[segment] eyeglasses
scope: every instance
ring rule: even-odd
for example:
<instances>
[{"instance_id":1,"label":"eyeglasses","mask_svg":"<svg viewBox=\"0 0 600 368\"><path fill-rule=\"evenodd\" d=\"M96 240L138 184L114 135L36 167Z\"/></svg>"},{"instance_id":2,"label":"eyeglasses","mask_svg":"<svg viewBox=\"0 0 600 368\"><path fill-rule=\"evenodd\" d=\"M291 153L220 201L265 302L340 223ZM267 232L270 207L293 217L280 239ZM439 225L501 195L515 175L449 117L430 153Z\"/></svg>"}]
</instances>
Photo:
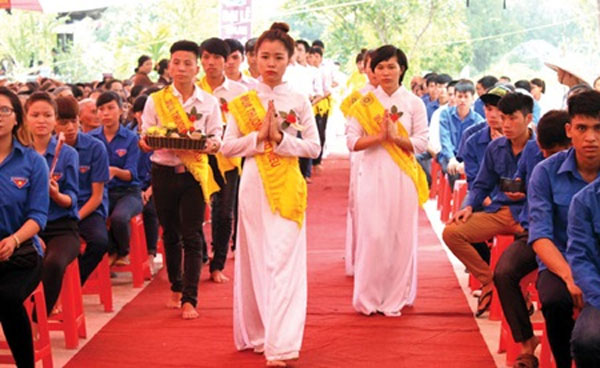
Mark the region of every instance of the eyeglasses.
<instances>
[{"instance_id":1,"label":"eyeglasses","mask_svg":"<svg viewBox=\"0 0 600 368\"><path fill-rule=\"evenodd\" d=\"M11 115L14 111L14 109L10 107L6 106L0 106L0 116L7 116Z\"/></svg>"}]
</instances>

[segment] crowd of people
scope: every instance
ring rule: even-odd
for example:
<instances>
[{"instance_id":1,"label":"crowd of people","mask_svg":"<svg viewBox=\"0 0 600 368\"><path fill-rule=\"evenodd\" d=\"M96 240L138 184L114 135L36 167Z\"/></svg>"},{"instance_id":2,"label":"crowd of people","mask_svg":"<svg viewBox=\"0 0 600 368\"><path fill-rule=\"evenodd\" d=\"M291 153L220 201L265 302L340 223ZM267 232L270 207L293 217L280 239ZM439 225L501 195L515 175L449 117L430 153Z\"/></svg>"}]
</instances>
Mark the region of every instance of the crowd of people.
<instances>
[{"instance_id":1,"label":"crowd of people","mask_svg":"<svg viewBox=\"0 0 600 368\"><path fill-rule=\"evenodd\" d=\"M108 252L111 265L129 265L130 218L142 213L152 268L161 227L166 255L165 264L171 290L166 306L178 310L184 320L198 318L198 285L202 263L209 263L211 281L221 284L230 281L223 271L231 243L235 253L233 313L235 346L265 355L268 366L286 366L288 360L298 358L302 342L307 305L306 227L307 187L313 172L321 172L328 118L334 106L333 89L340 84L331 61L323 58L325 45L320 41L293 40L286 23L274 23L269 30L244 44L234 39L209 38L198 44L184 39L171 45L169 58L156 63L147 55L140 56L132 78L120 81L107 74L102 81L67 85L51 79L0 84L0 321L18 367L34 367L31 324L22 303L41 280L45 291L48 314L55 313L65 268L78 258L82 285ZM570 88L561 107L544 100L545 83L538 78L511 83L508 77L485 76L476 82L434 73L412 79L407 89L404 78L410 64L405 52L391 44L360 52L356 57L357 71L347 80L347 94L339 106L347 120L345 137L351 160L345 258L347 275L354 277L353 306L360 313L396 317L415 301L417 286L418 207L428 199L431 162L439 163L451 186L460 178L467 179L468 193L462 207L443 230L443 241L481 284L476 317L488 311L495 286L514 339L522 345L517 367L536 367L535 347L539 344L529 321L529 305L518 284L523 276L538 270L537 284L550 343L558 367L569 367L573 356L579 368L599 365L600 265L598 259L598 173L600 169L600 94L574 72L552 65L560 82ZM195 138L197 133L206 143L194 150L166 148L150 143L148 136ZM490 268L488 240L499 234L514 234L516 240L503 254L494 270ZM206 206L211 207L211 253L202 230ZM155 82L149 76L154 66L160 78ZM80 238L86 242L85 252L80 253Z\"/></svg>"}]
</instances>

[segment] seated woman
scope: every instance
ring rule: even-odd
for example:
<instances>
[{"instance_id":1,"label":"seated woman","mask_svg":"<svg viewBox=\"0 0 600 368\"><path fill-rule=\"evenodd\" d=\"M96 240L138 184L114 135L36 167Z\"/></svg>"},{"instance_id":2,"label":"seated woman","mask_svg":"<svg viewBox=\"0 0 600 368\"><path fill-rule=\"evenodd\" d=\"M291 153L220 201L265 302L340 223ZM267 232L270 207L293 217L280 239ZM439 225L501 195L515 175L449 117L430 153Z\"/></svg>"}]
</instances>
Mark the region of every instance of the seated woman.
<instances>
[{"instance_id":1,"label":"seated woman","mask_svg":"<svg viewBox=\"0 0 600 368\"><path fill-rule=\"evenodd\" d=\"M79 160L78 175L79 183L78 206L80 236L86 241L86 247L84 253L79 256L79 265L81 282L82 286L102 259L108 248L108 233L106 227L106 219L108 212L108 195L105 185L109 179L109 169L108 156L104 145L98 140L85 133L80 132L79 108L76 100L72 97L58 97L56 101L58 109L58 117L55 129L57 133L62 132L65 136L65 142L77 151Z\"/></svg>"},{"instance_id":2,"label":"seated woman","mask_svg":"<svg viewBox=\"0 0 600 368\"><path fill-rule=\"evenodd\" d=\"M45 229L39 235L46 245L46 250L43 263L42 278L48 314L52 310L59 296L66 267L78 256L80 247L78 228L77 196L78 192L78 174L79 162L77 152L71 147L65 144L57 153L57 138L52 135L56 124L57 106L53 98L45 92L36 92L29 97L25 104L27 126L33 137L33 148L46 159L48 167L54 172L50 172L50 201L48 211L48 222Z\"/></svg>"},{"instance_id":3,"label":"seated woman","mask_svg":"<svg viewBox=\"0 0 600 368\"><path fill-rule=\"evenodd\" d=\"M109 156L109 180L108 185L110 229L109 234L109 252L112 264L125 265L129 264L130 219L142 211L142 201L137 169L140 152L138 145L139 138L136 134L120 124L120 117L123 112L121 97L114 92L108 91L100 95L96 103L102 126L90 132L91 136L98 139L104 144Z\"/></svg>"},{"instance_id":4,"label":"seated woman","mask_svg":"<svg viewBox=\"0 0 600 368\"><path fill-rule=\"evenodd\" d=\"M49 188L48 169L45 160L28 147L29 139L24 128L24 112L18 96L5 87L0 87L0 322L17 367L34 367L34 355L31 326L26 310L22 304L39 283L42 265L42 249L36 248L30 238L46 225L49 200Z\"/></svg>"},{"instance_id":5,"label":"seated woman","mask_svg":"<svg viewBox=\"0 0 600 368\"><path fill-rule=\"evenodd\" d=\"M375 74L379 86L355 103L350 110L347 131L347 146L352 151L363 151L358 167L358 174L356 178L356 239L353 306L359 312L367 315L378 312L388 316L399 316L403 307L414 303L417 287L417 242L418 206L427 200L428 193L426 177L414 156L427 148L427 117L424 103L401 85L408 66L407 58L401 50L391 45L385 45L376 50L369 66Z\"/></svg>"}]
</instances>

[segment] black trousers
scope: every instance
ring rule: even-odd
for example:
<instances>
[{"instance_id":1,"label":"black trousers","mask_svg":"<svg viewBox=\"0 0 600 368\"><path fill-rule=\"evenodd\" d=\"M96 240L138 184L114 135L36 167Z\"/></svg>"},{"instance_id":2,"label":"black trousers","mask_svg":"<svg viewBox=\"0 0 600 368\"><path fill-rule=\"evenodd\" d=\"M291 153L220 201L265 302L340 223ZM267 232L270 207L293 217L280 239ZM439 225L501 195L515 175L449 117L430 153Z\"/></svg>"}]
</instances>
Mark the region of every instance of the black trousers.
<instances>
[{"instance_id":1,"label":"black trousers","mask_svg":"<svg viewBox=\"0 0 600 368\"><path fill-rule=\"evenodd\" d=\"M227 256L229 242L231 238L233 225L235 203L239 177L239 173L237 169L226 171L224 180L221 186L221 190L213 194L212 198L211 219L212 243L214 254L213 258L210 264L210 272L218 270L220 271L224 269ZM220 178L220 173L217 172Z\"/></svg>"},{"instance_id":2,"label":"black trousers","mask_svg":"<svg viewBox=\"0 0 600 368\"><path fill-rule=\"evenodd\" d=\"M79 233L86 243L86 248L83 254L79 255L79 264L81 284L84 285L90 275L101 261L103 256L108 250L108 232L106 226L106 219L97 213L92 213L82 220L79 221Z\"/></svg>"},{"instance_id":3,"label":"black trousers","mask_svg":"<svg viewBox=\"0 0 600 368\"><path fill-rule=\"evenodd\" d=\"M30 368L34 368L34 351L30 319L23 304L25 300L35 289L40 281L42 265L42 259L33 249L30 257L32 261L28 267L18 267L8 262L0 262L0 322L17 367ZM29 241L29 244L23 246L33 247Z\"/></svg>"},{"instance_id":4,"label":"black trousers","mask_svg":"<svg viewBox=\"0 0 600 368\"><path fill-rule=\"evenodd\" d=\"M549 343L553 354L557 364L557 368L571 368L570 342L572 333L575 322L573 318L573 303L572 298L563 280L555 274L548 270L543 270L538 275L537 288L542 306L542 310L545 320Z\"/></svg>"},{"instance_id":5,"label":"black trousers","mask_svg":"<svg viewBox=\"0 0 600 368\"><path fill-rule=\"evenodd\" d=\"M576 320L572 335L571 346L572 354L578 368L595 368L600 367L600 310L590 305L585 305L582 311Z\"/></svg>"},{"instance_id":6,"label":"black trousers","mask_svg":"<svg viewBox=\"0 0 600 368\"><path fill-rule=\"evenodd\" d=\"M59 296L62 286L63 277L67 266L79 255L80 247L79 235L77 221L70 218L62 218L48 223L40 236L46 244L46 249L43 261L42 274L42 280L46 302L47 313L50 314Z\"/></svg>"},{"instance_id":7,"label":"black trousers","mask_svg":"<svg viewBox=\"0 0 600 368\"><path fill-rule=\"evenodd\" d=\"M322 114L317 114L315 117L320 140L321 149L319 155L316 159L313 159L313 165L317 166L321 164L324 147L326 139L326 131L328 118L328 114L320 115Z\"/></svg>"},{"instance_id":8,"label":"black trousers","mask_svg":"<svg viewBox=\"0 0 600 368\"><path fill-rule=\"evenodd\" d=\"M494 281L505 317L511 329L514 340L521 343L533 337L533 329L531 324L527 307L520 285L520 280L528 274L537 269L538 265L536 259L536 255L532 248L527 242L529 234L525 233L518 236L512 244L504 251L499 260L494 271Z\"/></svg>"},{"instance_id":9,"label":"black trousers","mask_svg":"<svg viewBox=\"0 0 600 368\"><path fill-rule=\"evenodd\" d=\"M142 212L144 228L148 254L156 256L157 251L157 247L159 228L159 222L154 201L154 196L151 196L147 203L144 206Z\"/></svg>"},{"instance_id":10,"label":"black trousers","mask_svg":"<svg viewBox=\"0 0 600 368\"><path fill-rule=\"evenodd\" d=\"M176 174L173 167L153 164L152 169L152 179L153 193L156 209L160 223L163 228L163 235L165 250L167 272L172 292L182 292L182 304L187 302L195 306L197 305L197 291L202 262L202 256L203 246L205 242L202 227L205 205L201 186L188 171Z\"/></svg>"}]
</instances>

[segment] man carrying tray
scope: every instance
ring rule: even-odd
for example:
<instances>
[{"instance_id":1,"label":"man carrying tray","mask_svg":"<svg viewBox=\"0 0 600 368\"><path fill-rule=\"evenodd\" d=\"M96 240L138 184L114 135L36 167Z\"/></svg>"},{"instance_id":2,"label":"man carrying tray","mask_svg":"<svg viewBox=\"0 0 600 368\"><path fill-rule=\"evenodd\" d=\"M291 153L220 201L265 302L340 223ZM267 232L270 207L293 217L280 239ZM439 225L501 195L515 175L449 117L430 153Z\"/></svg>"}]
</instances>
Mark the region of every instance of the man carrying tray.
<instances>
[{"instance_id":1,"label":"man carrying tray","mask_svg":"<svg viewBox=\"0 0 600 368\"><path fill-rule=\"evenodd\" d=\"M195 150L161 149L157 146L151 157L152 165L152 183L156 208L163 231L168 277L171 284L172 294L166 305L170 308L182 309L182 317L187 320L199 317L196 309L198 284L202 260L202 251L204 239L202 228L205 204L216 189L208 183L208 161L207 154L215 154L220 148L222 132L221 113L217 99L195 85L195 77L199 70L198 61L198 45L191 41L182 40L174 43L170 50L171 56L168 68L169 73L173 79L173 84L151 95L146 103L142 117L142 130L144 135L179 137L208 137L203 149ZM146 137L142 137L139 144L144 151L153 150L146 141Z\"/></svg>"}]
</instances>

